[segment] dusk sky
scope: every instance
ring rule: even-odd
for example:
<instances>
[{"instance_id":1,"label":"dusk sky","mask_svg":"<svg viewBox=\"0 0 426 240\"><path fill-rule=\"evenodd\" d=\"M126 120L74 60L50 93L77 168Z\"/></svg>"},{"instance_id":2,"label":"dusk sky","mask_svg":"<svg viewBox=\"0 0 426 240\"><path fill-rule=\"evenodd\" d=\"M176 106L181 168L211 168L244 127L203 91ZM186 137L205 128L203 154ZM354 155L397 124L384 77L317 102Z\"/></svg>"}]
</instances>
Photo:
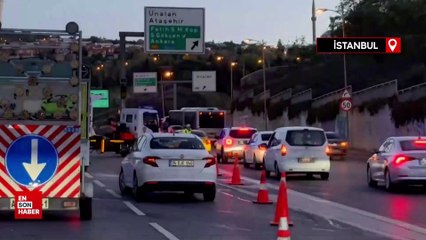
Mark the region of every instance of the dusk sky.
<instances>
[{"instance_id":1,"label":"dusk sky","mask_svg":"<svg viewBox=\"0 0 426 240\"><path fill-rule=\"evenodd\" d=\"M307 42L311 43L312 39L311 10L312 0L154 0L40 0L4 0L3 19L3 27L10 28L63 29L66 23L70 21L76 21L83 32L84 37L95 36L117 39L119 31L144 31L144 6L193 7L202 7L206 9L206 40L219 42L228 41L240 42L247 38L262 40L275 45L278 39L282 39L284 44L294 40L298 37L305 36ZM317 37L326 31L329 23L329 17L334 14L328 12L317 17ZM335 9L340 0L316 0L316 7Z\"/></svg>"}]
</instances>

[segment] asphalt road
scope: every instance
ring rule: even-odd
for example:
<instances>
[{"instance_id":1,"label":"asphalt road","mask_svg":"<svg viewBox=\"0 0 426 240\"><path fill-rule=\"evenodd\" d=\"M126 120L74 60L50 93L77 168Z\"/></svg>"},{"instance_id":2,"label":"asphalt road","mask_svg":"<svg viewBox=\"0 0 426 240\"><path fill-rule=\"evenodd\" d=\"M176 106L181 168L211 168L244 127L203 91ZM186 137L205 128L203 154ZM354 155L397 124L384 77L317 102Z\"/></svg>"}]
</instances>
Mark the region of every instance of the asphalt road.
<instances>
[{"instance_id":1,"label":"asphalt road","mask_svg":"<svg viewBox=\"0 0 426 240\"><path fill-rule=\"evenodd\" d=\"M136 203L131 196L120 196L118 188L118 175L120 163L120 158L111 154L93 157L92 164L87 175L87 180L94 183L95 194L94 203L94 216L92 221L81 222L76 214L46 214L43 221L23 221L13 220L13 215L0 214L0 227L2 239L69 239L108 240L112 239L183 240L245 239L243 240L276 239L277 227L268 225L274 215L275 205L256 205L251 202L254 198L257 191L257 184L230 187L227 183L229 178L226 174L219 178L219 182L217 198L213 203L203 202L201 196L196 195L190 198L178 193L169 193L153 194L148 202ZM328 239L384 240L388 239L337 221L328 219L301 211L291 211L290 217L295 226L291 228L292 239ZM254 170L246 170L243 175L249 174L258 175Z\"/></svg>"},{"instance_id":2,"label":"asphalt road","mask_svg":"<svg viewBox=\"0 0 426 240\"><path fill-rule=\"evenodd\" d=\"M320 180L318 175L314 180L302 175L298 176L289 175L287 179L289 189L308 194L369 212L426 228L426 206L425 202L426 196L426 190L421 187L405 187L394 193L388 193L380 184L378 188L369 188L366 182L366 163L369 153L358 151L351 151L345 160L333 160L331 170L330 179L327 181ZM244 169L241 173L245 176L255 179L259 178L261 172L251 169ZM233 165L222 165L223 168L231 171ZM273 178L268 181L275 184L279 184L279 180Z\"/></svg>"}]
</instances>

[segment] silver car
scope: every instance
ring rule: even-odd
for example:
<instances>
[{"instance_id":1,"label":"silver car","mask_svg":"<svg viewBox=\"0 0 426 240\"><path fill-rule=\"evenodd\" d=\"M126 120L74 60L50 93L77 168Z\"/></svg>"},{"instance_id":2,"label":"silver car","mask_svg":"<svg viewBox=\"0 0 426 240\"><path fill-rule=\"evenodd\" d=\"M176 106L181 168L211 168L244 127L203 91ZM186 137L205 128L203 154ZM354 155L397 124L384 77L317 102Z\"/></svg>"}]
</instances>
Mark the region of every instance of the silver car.
<instances>
[{"instance_id":1,"label":"silver car","mask_svg":"<svg viewBox=\"0 0 426 240\"><path fill-rule=\"evenodd\" d=\"M372 156L367 160L367 182L370 187L376 187L379 182L384 182L386 190L391 191L398 185L406 184L407 185L422 184L426 187L426 137L406 136L402 137L389 137Z\"/></svg>"}]
</instances>

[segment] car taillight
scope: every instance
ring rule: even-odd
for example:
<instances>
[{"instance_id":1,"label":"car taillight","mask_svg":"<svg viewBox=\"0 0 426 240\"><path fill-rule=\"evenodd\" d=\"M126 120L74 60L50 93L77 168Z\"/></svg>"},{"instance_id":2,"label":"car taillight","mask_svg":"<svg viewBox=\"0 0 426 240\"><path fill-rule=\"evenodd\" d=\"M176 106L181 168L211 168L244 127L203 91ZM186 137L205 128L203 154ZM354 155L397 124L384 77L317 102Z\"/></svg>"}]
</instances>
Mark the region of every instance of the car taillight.
<instances>
[{"instance_id":1,"label":"car taillight","mask_svg":"<svg viewBox=\"0 0 426 240\"><path fill-rule=\"evenodd\" d=\"M423 146L426 145L426 140L416 140L413 142L417 145Z\"/></svg>"},{"instance_id":2,"label":"car taillight","mask_svg":"<svg viewBox=\"0 0 426 240\"><path fill-rule=\"evenodd\" d=\"M326 146L325 152L327 156L330 156L331 154L331 148L328 146Z\"/></svg>"},{"instance_id":3,"label":"car taillight","mask_svg":"<svg viewBox=\"0 0 426 240\"><path fill-rule=\"evenodd\" d=\"M415 158L404 155L397 155L394 157L394 161L396 165L400 165L408 161L412 160L416 159Z\"/></svg>"},{"instance_id":4,"label":"car taillight","mask_svg":"<svg viewBox=\"0 0 426 240\"><path fill-rule=\"evenodd\" d=\"M207 144L211 144L211 141L207 139L208 140L205 140L206 145Z\"/></svg>"},{"instance_id":5,"label":"car taillight","mask_svg":"<svg viewBox=\"0 0 426 240\"><path fill-rule=\"evenodd\" d=\"M159 167L158 166L156 162L158 158L159 160L159 157L151 156L147 156L149 157L145 157L143 160L144 163L151 166L155 167Z\"/></svg>"},{"instance_id":6,"label":"car taillight","mask_svg":"<svg viewBox=\"0 0 426 240\"><path fill-rule=\"evenodd\" d=\"M261 150L265 151L267 148L264 146L259 145L258 148Z\"/></svg>"},{"instance_id":7,"label":"car taillight","mask_svg":"<svg viewBox=\"0 0 426 240\"><path fill-rule=\"evenodd\" d=\"M232 145L233 144L233 140L229 138L225 140L225 144L228 145Z\"/></svg>"},{"instance_id":8,"label":"car taillight","mask_svg":"<svg viewBox=\"0 0 426 240\"><path fill-rule=\"evenodd\" d=\"M204 167L205 168L212 166L216 164L216 159L213 157L205 157L207 158L203 158L203 160L207 160L207 161Z\"/></svg>"},{"instance_id":9,"label":"car taillight","mask_svg":"<svg viewBox=\"0 0 426 240\"><path fill-rule=\"evenodd\" d=\"M342 148L348 148L348 142L341 142L340 145Z\"/></svg>"},{"instance_id":10,"label":"car taillight","mask_svg":"<svg viewBox=\"0 0 426 240\"><path fill-rule=\"evenodd\" d=\"M283 156L287 155L287 148L283 145L282 145L280 150L281 156Z\"/></svg>"}]
</instances>

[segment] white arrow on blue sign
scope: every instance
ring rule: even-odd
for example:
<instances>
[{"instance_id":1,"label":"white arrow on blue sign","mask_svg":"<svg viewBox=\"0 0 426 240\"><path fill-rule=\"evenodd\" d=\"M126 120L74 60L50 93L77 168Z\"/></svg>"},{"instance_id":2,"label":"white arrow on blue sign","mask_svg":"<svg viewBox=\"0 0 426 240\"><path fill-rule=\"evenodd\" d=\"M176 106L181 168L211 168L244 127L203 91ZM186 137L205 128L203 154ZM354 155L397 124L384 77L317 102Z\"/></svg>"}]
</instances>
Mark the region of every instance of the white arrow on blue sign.
<instances>
[{"instance_id":1,"label":"white arrow on blue sign","mask_svg":"<svg viewBox=\"0 0 426 240\"><path fill-rule=\"evenodd\" d=\"M6 151L5 162L6 168L9 175L14 181L21 185L28 187L33 187L44 184L50 180L55 174L59 163L59 159L57 151L53 144L46 138L36 135L27 135L19 138L12 143Z\"/></svg>"}]
</instances>

